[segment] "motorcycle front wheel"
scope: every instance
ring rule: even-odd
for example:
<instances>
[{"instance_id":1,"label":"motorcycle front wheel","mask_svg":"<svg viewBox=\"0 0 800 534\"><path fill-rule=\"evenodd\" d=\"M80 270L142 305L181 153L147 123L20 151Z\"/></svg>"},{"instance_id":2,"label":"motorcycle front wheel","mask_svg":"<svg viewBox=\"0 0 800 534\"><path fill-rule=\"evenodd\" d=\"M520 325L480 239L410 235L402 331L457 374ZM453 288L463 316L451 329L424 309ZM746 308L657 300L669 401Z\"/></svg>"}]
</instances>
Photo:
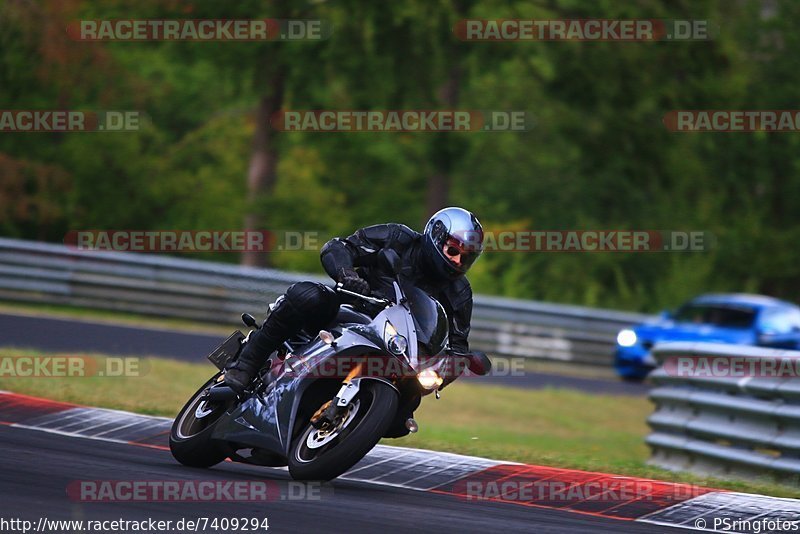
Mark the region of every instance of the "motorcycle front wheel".
<instances>
[{"instance_id":1,"label":"motorcycle front wheel","mask_svg":"<svg viewBox=\"0 0 800 534\"><path fill-rule=\"evenodd\" d=\"M364 380L358 393L348 407L337 424L329 429L315 429L308 420L292 445L288 460L289 473L295 480L330 480L344 473L364 457L386 433L396 414L399 400L396 390L386 383L375 380Z\"/></svg>"}]
</instances>

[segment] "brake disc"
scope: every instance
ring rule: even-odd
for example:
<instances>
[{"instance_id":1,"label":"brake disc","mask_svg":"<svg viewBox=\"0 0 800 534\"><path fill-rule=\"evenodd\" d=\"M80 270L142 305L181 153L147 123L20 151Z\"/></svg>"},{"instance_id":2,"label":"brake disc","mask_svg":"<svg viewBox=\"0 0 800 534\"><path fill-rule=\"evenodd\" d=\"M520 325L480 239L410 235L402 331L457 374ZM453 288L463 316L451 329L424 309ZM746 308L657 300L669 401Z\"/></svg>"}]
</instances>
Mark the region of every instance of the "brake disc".
<instances>
[{"instance_id":1,"label":"brake disc","mask_svg":"<svg viewBox=\"0 0 800 534\"><path fill-rule=\"evenodd\" d=\"M361 402L357 399L347 407L347 411L343 416L340 423L336 425L333 429L315 429L307 435L306 446L310 449L317 449L329 443L340 434L340 432L348 426L353 420L357 414Z\"/></svg>"}]
</instances>

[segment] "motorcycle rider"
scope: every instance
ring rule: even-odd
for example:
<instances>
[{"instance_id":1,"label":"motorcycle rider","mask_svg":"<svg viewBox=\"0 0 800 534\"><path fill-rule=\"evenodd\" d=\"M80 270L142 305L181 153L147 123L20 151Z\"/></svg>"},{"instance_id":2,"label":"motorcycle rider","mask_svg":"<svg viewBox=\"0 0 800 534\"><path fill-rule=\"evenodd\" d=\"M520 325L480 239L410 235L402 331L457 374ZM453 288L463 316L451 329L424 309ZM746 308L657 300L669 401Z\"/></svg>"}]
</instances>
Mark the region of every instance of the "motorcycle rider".
<instances>
[{"instance_id":1,"label":"motorcycle rider","mask_svg":"<svg viewBox=\"0 0 800 534\"><path fill-rule=\"evenodd\" d=\"M400 275L442 303L449 320L449 346L454 353L469 355L468 339L473 304L470 284L464 275L482 253L483 229L473 213L458 207L448 207L437 212L430 218L421 234L401 224L392 223L375 225L360 229L345 239L335 238L326 243L321 250L321 260L326 273L348 290L365 295L376 294L385 298L393 296L391 281L377 264L378 252L386 247L395 250L401 259ZM315 332L328 326L336 317L342 299L333 288L320 283L304 281L293 284L278 301L261 328L253 332L236 360L229 365L225 374L225 383L240 394L267 361L268 357L286 341L300 331ZM481 363L485 373L490 365L483 355ZM445 384L455 380L456 376L446 377Z\"/></svg>"}]
</instances>

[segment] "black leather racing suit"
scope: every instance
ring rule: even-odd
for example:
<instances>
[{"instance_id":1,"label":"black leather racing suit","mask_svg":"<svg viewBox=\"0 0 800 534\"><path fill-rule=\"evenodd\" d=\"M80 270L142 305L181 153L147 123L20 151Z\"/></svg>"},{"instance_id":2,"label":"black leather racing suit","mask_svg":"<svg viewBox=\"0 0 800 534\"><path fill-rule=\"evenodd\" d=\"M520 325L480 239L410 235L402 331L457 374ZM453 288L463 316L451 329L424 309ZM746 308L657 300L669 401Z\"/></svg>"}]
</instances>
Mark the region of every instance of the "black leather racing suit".
<instances>
[{"instance_id":1,"label":"black leather racing suit","mask_svg":"<svg viewBox=\"0 0 800 534\"><path fill-rule=\"evenodd\" d=\"M410 281L442 304L450 321L450 347L457 352L465 353L469 351L468 339L472 310L472 292L468 280L462 276L454 280L444 280L428 274L436 272L433 266L427 266L428 256L422 252L424 236L401 224L382 224L361 229L345 239L336 238L328 242L322 249L321 256L323 267L334 280L342 268L354 268L369 284L374 294L393 299L392 279L376 265L379 251L384 247L394 249L402 259L401 277Z\"/></svg>"},{"instance_id":2,"label":"black leather racing suit","mask_svg":"<svg viewBox=\"0 0 800 534\"><path fill-rule=\"evenodd\" d=\"M424 236L403 225L390 223L363 228L346 238L334 238L323 246L320 259L326 272L336 280L341 268L354 268L369 284L374 294L392 298L391 277L381 271L377 264L378 252L383 248L393 248L402 259L401 276L438 300L444 308L449 319L450 337L450 348L459 353L469 353L468 337L472 311L472 294L470 284L464 276L454 279L442 279L433 274L437 272L424 246ZM253 374L265 364L267 357L284 342L302 329L312 333L326 327L335 319L342 299L330 286L305 280L289 287L261 328L253 333L233 367L245 370ZM447 382L452 381L455 377L446 377Z\"/></svg>"}]
</instances>

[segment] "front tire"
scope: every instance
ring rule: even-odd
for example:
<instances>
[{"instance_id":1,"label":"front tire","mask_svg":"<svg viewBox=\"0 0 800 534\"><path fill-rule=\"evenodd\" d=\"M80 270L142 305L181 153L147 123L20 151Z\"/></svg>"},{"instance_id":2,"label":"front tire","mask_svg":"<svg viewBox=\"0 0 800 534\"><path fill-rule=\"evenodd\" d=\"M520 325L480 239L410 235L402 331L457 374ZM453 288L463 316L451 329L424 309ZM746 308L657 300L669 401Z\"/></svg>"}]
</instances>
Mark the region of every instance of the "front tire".
<instances>
[{"instance_id":1,"label":"front tire","mask_svg":"<svg viewBox=\"0 0 800 534\"><path fill-rule=\"evenodd\" d=\"M210 405L202 400L205 390L218 382L220 372L202 386L191 398L176 417L171 429L169 441L171 453L176 460L185 466L206 468L217 464L226 459L228 455L222 449L220 445L211 440L214 427L220 416L225 413L227 406L217 403Z\"/></svg>"},{"instance_id":2,"label":"front tire","mask_svg":"<svg viewBox=\"0 0 800 534\"><path fill-rule=\"evenodd\" d=\"M358 393L349 407L338 430L327 434L314 428L309 420L292 445L288 460L289 473L295 480L330 480L344 473L364 457L386 433L395 416L399 401L397 392L388 384L375 380L364 380Z\"/></svg>"}]
</instances>

